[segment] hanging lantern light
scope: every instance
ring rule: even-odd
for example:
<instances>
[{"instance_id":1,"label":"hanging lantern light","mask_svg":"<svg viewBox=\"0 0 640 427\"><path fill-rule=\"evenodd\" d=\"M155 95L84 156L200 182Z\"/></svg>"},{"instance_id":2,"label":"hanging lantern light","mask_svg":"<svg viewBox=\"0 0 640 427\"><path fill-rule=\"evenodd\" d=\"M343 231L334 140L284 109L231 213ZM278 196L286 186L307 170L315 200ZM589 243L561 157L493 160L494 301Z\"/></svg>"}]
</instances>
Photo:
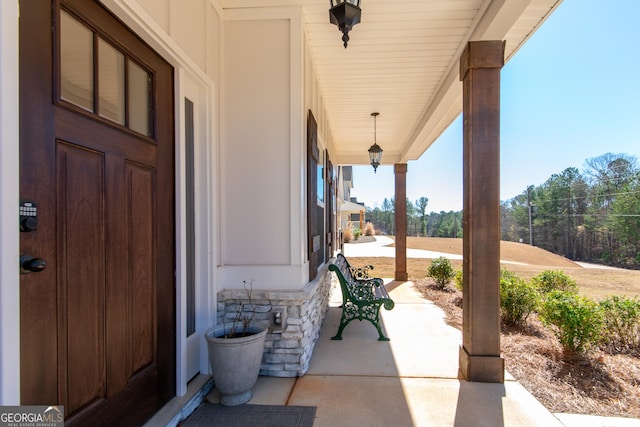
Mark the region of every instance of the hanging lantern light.
<instances>
[{"instance_id":1,"label":"hanging lantern light","mask_svg":"<svg viewBox=\"0 0 640 427\"><path fill-rule=\"evenodd\" d=\"M374 143L368 150L370 162L374 169L374 173L376 173L378 167L381 163L382 149L377 143L377 138L376 119L379 114L378 112L370 113L374 118Z\"/></svg>"},{"instance_id":2,"label":"hanging lantern light","mask_svg":"<svg viewBox=\"0 0 640 427\"><path fill-rule=\"evenodd\" d=\"M359 23L361 15L360 0L330 0L331 9L330 10L330 22L336 25L343 34L342 39L344 43L345 49L349 40L348 34L352 27Z\"/></svg>"}]
</instances>

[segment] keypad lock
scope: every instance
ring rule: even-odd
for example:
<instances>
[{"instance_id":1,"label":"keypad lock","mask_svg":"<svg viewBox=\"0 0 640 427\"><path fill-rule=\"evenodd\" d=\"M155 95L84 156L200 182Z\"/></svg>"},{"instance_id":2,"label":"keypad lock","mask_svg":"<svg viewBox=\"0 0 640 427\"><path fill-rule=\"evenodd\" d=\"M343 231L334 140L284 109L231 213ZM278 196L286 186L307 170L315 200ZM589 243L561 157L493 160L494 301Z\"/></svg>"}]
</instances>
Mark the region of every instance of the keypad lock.
<instances>
[{"instance_id":1,"label":"keypad lock","mask_svg":"<svg viewBox=\"0 0 640 427\"><path fill-rule=\"evenodd\" d=\"M19 211L20 231L23 232L31 232L37 230L37 204L32 201L20 201Z\"/></svg>"}]
</instances>

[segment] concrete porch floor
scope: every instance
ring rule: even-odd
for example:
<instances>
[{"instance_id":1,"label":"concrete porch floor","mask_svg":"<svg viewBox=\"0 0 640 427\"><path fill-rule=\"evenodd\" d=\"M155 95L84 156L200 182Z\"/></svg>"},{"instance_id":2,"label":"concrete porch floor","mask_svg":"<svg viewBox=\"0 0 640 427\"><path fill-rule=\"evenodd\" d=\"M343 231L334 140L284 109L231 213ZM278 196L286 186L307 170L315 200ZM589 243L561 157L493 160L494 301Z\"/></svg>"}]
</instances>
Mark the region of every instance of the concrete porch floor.
<instances>
[{"instance_id":1,"label":"concrete porch floor","mask_svg":"<svg viewBox=\"0 0 640 427\"><path fill-rule=\"evenodd\" d=\"M396 305L392 311L381 310L384 331L391 341L380 343L376 329L368 322L353 321L344 331L342 342L329 339L337 332L341 313L341 296L338 288L334 289L328 314L325 319L306 375L298 378L259 377L250 404L317 406L315 427L369 426L394 427L424 426L445 427L555 426L576 427L640 427L640 420L569 414L552 414L507 372L504 384L473 383L458 379L458 353L462 338L460 331L445 324L443 311L431 302L421 297L412 282L387 282L387 288ZM145 426L173 425L169 419L180 420L179 412L189 415L201 399L192 398L190 406L186 395L167 406ZM390 239L377 236L376 242L345 245L345 255L350 256L393 256L394 248L386 247ZM202 375L190 385L190 389L210 390L211 377ZM205 398L212 403L220 402L215 387ZM434 253L413 250L412 257L434 257ZM456 256L439 253L435 256Z\"/></svg>"},{"instance_id":2,"label":"concrete porch floor","mask_svg":"<svg viewBox=\"0 0 640 427\"><path fill-rule=\"evenodd\" d=\"M562 423L507 373L505 384L472 383L458 379L458 354L462 333L444 322L444 314L437 306L421 297L411 282L391 282L387 286L397 306L391 311L382 310L384 328L391 342L380 342L375 328L368 322L353 321L344 331L342 342L329 339L337 332L340 316L340 296L333 298L306 375L299 378L260 377L250 404L306 405L317 407L315 427L356 426L506 426L554 426L573 425ZM210 402L218 402L218 396L215 389L206 397Z\"/></svg>"},{"instance_id":3,"label":"concrete porch floor","mask_svg":"<svg viewBox=\"0 0 640 427\"><path fill-rule=\"evenodd\" d=\"M353 322L344 330L342 342L330 340L337 330L341 313L339 292L335 292L307 373L301 378L259 377L250 404L316 406L315 427L369 426L394 427L424 426L445 427L555 426L576 427L640 427L640 420L569 414L552 414L523 387L506 372L504 384L471 383L458 379L458 349L461 342L461 332L444 323L444 313L434 304L422 298L410 282L392 282L386 284L397 306L391 311L382 310L383 326L391 342L379 342L375 328L367 322ZM213 403L219 402L219 396L209 376L200 375L190 383L188 395L175 398L146 423L145 427L176 426L193 412L203 398Z\"/></svg>"}]
</instances>

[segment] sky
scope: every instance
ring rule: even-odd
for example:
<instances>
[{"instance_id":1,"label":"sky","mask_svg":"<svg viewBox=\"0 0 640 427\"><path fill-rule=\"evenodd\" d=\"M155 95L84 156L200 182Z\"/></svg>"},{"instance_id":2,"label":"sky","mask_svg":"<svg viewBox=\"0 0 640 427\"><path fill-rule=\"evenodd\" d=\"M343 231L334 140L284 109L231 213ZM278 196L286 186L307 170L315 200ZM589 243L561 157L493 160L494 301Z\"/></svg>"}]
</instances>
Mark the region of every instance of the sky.
<instances>
[{"instance_id":1,"label":"sky","mask_svg":"<svg viewBox=\"0 0 640 427\"><path fill-rule=\"evenodd\" d=\"M624 153L640 159L640 26L637 21L640 11L640 0L565 0L501 70L501 175L500 194L502 202L522 193L528 186L543 184L552 174L559 173L569 167L575 167L582 171L586 160L608 153ZM427 212L458 211L462 209L462 120L460 115L418 160L408 162L407 183L407 197L413 202L422 197L429 198ZM381 207L383 200L394 196L394 181L393 166L380 166L374 175L372 166L353 166L354 187L350 195L370 208ZM384 148L384 141L377 140L379 144Z\"/></svg>"}]
</instances>

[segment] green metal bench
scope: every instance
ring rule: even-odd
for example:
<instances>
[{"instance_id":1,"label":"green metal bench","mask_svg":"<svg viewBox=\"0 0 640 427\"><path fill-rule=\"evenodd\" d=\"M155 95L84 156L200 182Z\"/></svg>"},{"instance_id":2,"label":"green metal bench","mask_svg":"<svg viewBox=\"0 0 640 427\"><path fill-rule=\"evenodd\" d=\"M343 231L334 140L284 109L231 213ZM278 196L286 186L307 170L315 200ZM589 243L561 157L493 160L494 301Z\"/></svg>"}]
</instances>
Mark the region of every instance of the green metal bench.
<instances>
[{"instance_id":1,"label":"green metal bench","mask_svg":"<svg viewBox=\"0 0 640 427\"><path fill-rule=\"evenodd\" d=\"M367 320L375 326L379 334L379 341L389 341L382 331L380 324L380 309L382 305L387 310L394 309L394 303L389 295L381 278L368 278L368 272L374 266L367 266L359 268L352 268L345 258L340 252L333 263L328 266L329 270L335 272L340 282L343 300L341 322L337 333L332 339L341 341L344 328L353 320Z\"/></svg>"}]
</instances>

